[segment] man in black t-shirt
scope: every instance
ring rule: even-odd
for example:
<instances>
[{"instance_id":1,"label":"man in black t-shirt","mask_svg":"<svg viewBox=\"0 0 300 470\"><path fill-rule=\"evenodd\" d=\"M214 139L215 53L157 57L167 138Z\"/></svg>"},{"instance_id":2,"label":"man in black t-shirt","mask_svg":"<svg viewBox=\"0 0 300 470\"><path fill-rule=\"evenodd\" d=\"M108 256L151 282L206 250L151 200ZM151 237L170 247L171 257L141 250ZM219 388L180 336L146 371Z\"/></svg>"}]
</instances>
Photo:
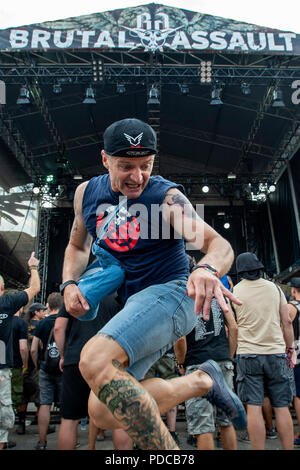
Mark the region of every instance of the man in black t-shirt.
<instances>
[{"instance_id":1,"label":"man in black t-shirt","mask_svg":"<svg viewBox=\"0 0 300 470\"><path fill-rule=\"evenodd\" d=\"M33 252L28 261L28 265L30 272L29 287L23 291L17 293L4 295L4 279L0 275L0 390L1 412L0 446L1 451L8 440L8 430L12 428L14 424L14 415L12 407L11 390L11 369L13 366L13 344L12 321L14 315L19 309L27 304L40 290L40 280L38 270L39 261L35 257Z\"/></svg>"},{"instance_id":2,"label":"man in black t-shirt","mask_svg":"<svg viewBox=\"0 0 300 470\"><path fill-rule=\"evenodd\" d=\"M48 316L39 322L36 327L34 333L31 346L31 356L35 367L38 367L38 356L40 339L42 343L42 353L40 363L39 379L40 395L40 406L38 412L39 441L35 447L36 450L45 450L47 445L46 437L50 421L50 410L52 403L60 403L61 387L61 372L53 373L49 373L46 369L45 356L51 331L54 327L55 321L63 302L61 295L57 292L53 292L47 297Z\"/></svg>"},{"instance_id":3,"label":"man in black t-shirt","mask_svg":"<svg viewBox=\"0 0 300 470\"><path fill-rule=\"evenodd\" d=\"M233 390L233 366L232 361L234 356L237 343L237 326L235 320L231 311L224 313L214 297L211 306L211 312L209 321L204 321L201 315L198 317L196 326L186 337L186 354L180 354L178 349L174 346L175 351L180 373L190 374L199 369L202 363L210 359L216 360L222 371L225 379L230 388ZM214 411L212 406L206 398L196 397L186 401L186 417L189 435L197 436L197 448L200 450L214 450L214 434L215 428ZM221 436L222 444L224 450L237 450L236 436L234 428L232 424L223 412L217 408L216 413L216 424L219 428ZM228 329L226 332L225 324Z\"/></svg>"},{"instance_id":4,"label":"man in black t-shirt","mask_svg":"<svg viewBox=\"0 0 300 470\"><path fill-rule=\"evenodd\" d=\"M14 408L17 412L19 423L17 430L17 434L25 434L25 406L23 394L24 380L24 374L28 368L28 347L27 343L28 333L26 322L19 316L24 308L22 308L13 316L13 364L11 386L12 384L12 399Z\"/></svg>"},{"instance_id":5,"label":"man in black t-shirt","mask_svg":"<svg viewBox=\"0 0 300 470\"><path fill-rule=\"evenodd\" d=\"M116 299L114 294L104 298L100 304L96 318L90 321L81 321L68 314L64 305L62 307L55 322L55 340L60 351L61 361L60 365L62 370L62 386L61 405L60 410L62 419L59 432L58 445L59 450L75 450L77 442L77 431L79 420L88 416L88 401L90 393L90 387L83 378L78 368L81 350L88 340L92 337L120 310L121 306ZM90 419L89 435L93 441L91 428L93 424ZM98 428L93 429L95 434Z\"/></svg>"}]
</instances>

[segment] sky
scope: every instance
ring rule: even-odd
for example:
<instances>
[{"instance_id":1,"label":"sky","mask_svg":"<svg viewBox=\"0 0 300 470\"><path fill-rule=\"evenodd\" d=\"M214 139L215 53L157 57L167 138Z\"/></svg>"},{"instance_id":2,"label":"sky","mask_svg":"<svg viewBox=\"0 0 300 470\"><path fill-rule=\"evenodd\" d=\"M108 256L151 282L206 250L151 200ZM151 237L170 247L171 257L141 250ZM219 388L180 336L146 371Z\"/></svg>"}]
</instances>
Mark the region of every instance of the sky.
<instances>
[{"instance_id":1,"label":"sky","mask_svg":"<svg viewBox=\"0 0 300 470\"><path fill-rule=\"evenodd\" d=\"M248 1L240 0L163 0L154 2L154 3L167 5L175 7L241 21L267 27L300 33L300 0L289 0L285 2L275 2L272 0L252 0ZM34 0L15 0L10 2L2 0L0 4L0 29L30 24L34 23L55 20L110 10L148 4L153 2L149 0L111 0L108 2L101 2L101 0L86 0L82 2L76 2L73 0L52 0L48 1Z\"/></svg>"}]
</instances>

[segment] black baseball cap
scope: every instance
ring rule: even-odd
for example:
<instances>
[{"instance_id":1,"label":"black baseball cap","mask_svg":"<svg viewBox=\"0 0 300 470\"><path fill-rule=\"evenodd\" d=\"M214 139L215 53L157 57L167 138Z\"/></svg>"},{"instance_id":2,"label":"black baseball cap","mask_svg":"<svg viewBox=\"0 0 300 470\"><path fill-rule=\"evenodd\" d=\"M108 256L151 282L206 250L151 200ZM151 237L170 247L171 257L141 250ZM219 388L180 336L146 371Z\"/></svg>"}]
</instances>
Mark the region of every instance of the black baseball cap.
<instances>
[{"instance_id":1,"label":"black baseball cap","mask_svg":"<svg viewBox=\"0 0 300 470\"><path fill-rule=\"evenodd\" d=\"M112 156L137 157L142 157L155 154L157 153L157 140L156 133L150 125L138 119L132 118L128 118L113 123L104 131L104 149L107 154Z\"/></svg>"},{"instance_id":2,"label":"black baseball cap","mask_svg":"<svg viewBox=\"0 0 300 470\"><path fill-rule=\"evenodd\" d=\"M293 287L299 289L300 287L300 277L292 277L288 283L287 285L290 287Z\"/></svg>"},{"instance_id":3,"label":"black baseball cap","mask_svg":"<svg viewBox=\"0 0 300 470\"><path fill-rule=\"evenodd\" d=\"M48 307L40 303L34 303L32 304L31 304L28 310L30 311L28 312L33 312L37 310L46 310L47 308Z\"/></svg>"},{"instance_id":4,"label":"black baseball cap","mask_svg":"<svg viewBox=\"0 0 300 470\"><path fill-rule=\"evenodd\" d=\"M237 273L252 271L259 269L263 269L264 265L260 262L256 254L251 252L246 252L237 256L236 261L236 267Z\"/></svg>"}]
</instances>

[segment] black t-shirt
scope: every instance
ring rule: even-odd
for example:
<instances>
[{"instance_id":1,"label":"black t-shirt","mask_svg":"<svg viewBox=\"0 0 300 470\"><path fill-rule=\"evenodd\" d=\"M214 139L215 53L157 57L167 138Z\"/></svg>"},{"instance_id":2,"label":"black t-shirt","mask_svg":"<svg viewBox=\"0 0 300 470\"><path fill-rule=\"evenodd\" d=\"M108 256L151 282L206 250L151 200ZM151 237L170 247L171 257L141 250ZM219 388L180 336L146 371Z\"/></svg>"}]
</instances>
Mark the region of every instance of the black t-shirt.
<instances>
[{"instance_id":1,"label":"black t-shirt","mask_svg":"<svg viewBox=\"0 0 300 470\"><path fill-rule=\"evenodd\" d=\"M23 364L22 358L20 352L19 344L19 340L23 339L27 340L28 334L27 325L25 321L21 318L17 316L13 316L12 322L13 334L13 367L16 368L21 368Z\"/></svg>"},{"instance_id":2,"label":"black t-shirt","mask_svg":"<svg viewBox=\"0 0 300 470\"><path fill-rule=\"evenodd\" d=\"M44 353L45 353L49 337L51 330L54 326L55 321L58 315L57 314L53 314L39 321L36 327L34 332L34 336L42 340L42 350L40 363L40 367L43 371L44 368L43 366L44 360Z\"/></svg>"},{"instance_id":3,"label":"black t-shirt","mask_svg":"<svg viewBox=\"0 0 300 470\"><path fill-rule=\"evenodd\" d=\"M64 366L79 363L81 351L86 342L100 330L122 307L116 300L114 294L104 298L100 304L97 316L93 321L81 321L69 314L63 305L58 315L59 317L63 317L69 319L66 331L66 337L64 357Z\"/></svg>"},{"instance_id":4,"label":"black t-shirt","mask_svg":"<svg viewBox=\"0 0 300 470\"><path fill-rule=\"evenodd\" d=\"M199 314L196 326L187 336L187 352L184 365L189 366L204 363L207 359L212 359L216 361L220 361L231 360L228 340L226 336L224 321L224 313L214 297L211 306L210 317L209 321L205 322Z\"/></svg>"},{"instance_id":5,"label":"black t-shirt","mask_svg":"<svg viewBox=\"0 0 300 470\"><path fill-rule=\"evenodd\" d=\"M1 297L0 298L0 368L4 368L13 367L13 341L12 320L14 315L20 308L28 303L28 296L25 290L17 293L11 294L7 294Z\"/></svg>"},{"instance_id":6,"label":"black t-shirt","mask_svg":"<svg viewBox=\"0 0 300 470\"><path fill-rule=\"evenodd\" d=\"M36 326L39 322L39 320L35 320L31 319L27 325L28 333L28 345L29 351L30 351L32 340L33 337L35 332ZM32 371L35 367L32 360L31 355L32 354L29 354L28 363L28 371ZM40 362L42 353L42 351L39 346L38 353L38 362Z\"/></svg>"}]
</instances>

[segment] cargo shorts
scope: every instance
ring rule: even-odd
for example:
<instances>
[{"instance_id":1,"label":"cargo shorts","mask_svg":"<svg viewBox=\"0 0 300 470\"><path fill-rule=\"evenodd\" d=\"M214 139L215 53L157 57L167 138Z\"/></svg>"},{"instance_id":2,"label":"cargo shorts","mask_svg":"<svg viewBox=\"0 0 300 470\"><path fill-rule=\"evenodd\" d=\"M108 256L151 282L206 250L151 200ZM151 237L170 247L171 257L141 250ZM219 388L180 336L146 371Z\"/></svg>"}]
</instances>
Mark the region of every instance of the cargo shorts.
<instances>
[{"instance_id":1,"label":"cargo shorts","mask_svg":"<svg viewBox=\"0 0 300 470\"><path fill-rule=\"evenodd\" d=\"M228 427L232 424L223 411L218 408L215 409L206 398L199 397L195 397L185 401L186 417L187 426L189 435L197 435L210 433L214 433L216 427ZM234 368L232 362L227 360L228 361L216 361L221 369L225 380L229 387L233 390L233 374ZM201 364L186 367L186 375L200 369Z\"/></svg>"},{"instance_id":2,"label":"cargo shorts","mask_svg":"<svg viewBox=\"0 0 300 470\"><path fill-rule=\"evenodd\" d=\"M12 429L14 425L15 417L12 405L11 390L11 371L9 368L0 369L0 442L4 443L8 441L8 430Z\"/></svg>"}]
</instances>

